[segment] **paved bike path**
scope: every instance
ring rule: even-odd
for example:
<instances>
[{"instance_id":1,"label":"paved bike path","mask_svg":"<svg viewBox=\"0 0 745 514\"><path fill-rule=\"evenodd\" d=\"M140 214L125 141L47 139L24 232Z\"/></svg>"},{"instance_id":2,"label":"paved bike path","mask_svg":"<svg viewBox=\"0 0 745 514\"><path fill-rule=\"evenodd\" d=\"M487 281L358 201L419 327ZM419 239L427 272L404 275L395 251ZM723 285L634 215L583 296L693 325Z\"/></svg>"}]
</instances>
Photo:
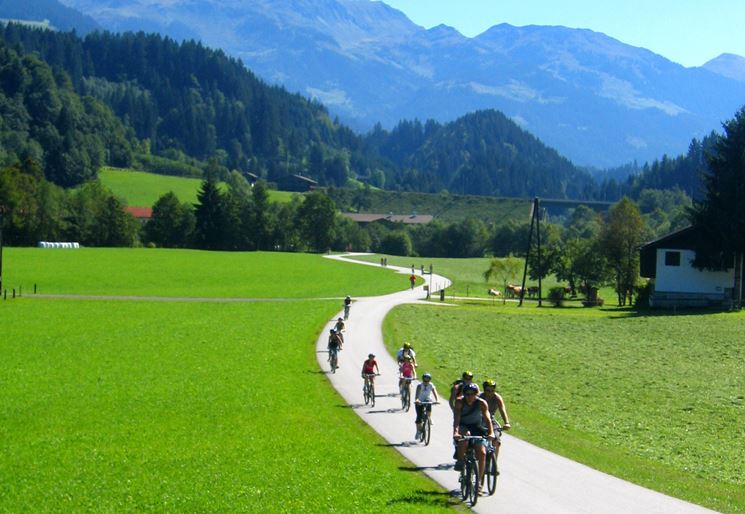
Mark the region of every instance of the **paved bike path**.
<instances>
[{"instance_id":1,"label":"paved bike path","mask_svg":"<svg viewBox=\"0 0 745 514\"><path fill-rule=\"evenodd\" d=\"M326 348L328 332L337 316L327 324L317 341L318 362L335 388L356 413L411 462L411 469L421 470L450 491L458 490L458 474L452 468L452 416L447 403L448 385L454 378L432 375L443 403L433 406L433 422L431 443L428 447L415 442L414 408L407 412L402 411L398 394L396 361L385 349L381 329L384 317L396 305L421 301L426 295L423 286L414 289L383 296L357 299L352 305L346 331L344 348L339 357L339 368L335 374L329 372ZM505 434L499 458L500 475L495 496L480 496L474 512L538 513L625 513L692 513L714 512L702 507L667 496L616 478L542 449ZM376 378L376 403L374 407L363 405L361 367L369 352L375 353L382 375ZM425 275L427 282L432 282L434 292L450 283L445 277ZM411 268L387 267L401 273L402 286L407 283ZM347 259L343 256L327 256L332 259L376 266L380 265ZM426 354L426 341L418 341L414 349ZM419 367L418 375L428 371Z\"/></svg>"}]
</instances>

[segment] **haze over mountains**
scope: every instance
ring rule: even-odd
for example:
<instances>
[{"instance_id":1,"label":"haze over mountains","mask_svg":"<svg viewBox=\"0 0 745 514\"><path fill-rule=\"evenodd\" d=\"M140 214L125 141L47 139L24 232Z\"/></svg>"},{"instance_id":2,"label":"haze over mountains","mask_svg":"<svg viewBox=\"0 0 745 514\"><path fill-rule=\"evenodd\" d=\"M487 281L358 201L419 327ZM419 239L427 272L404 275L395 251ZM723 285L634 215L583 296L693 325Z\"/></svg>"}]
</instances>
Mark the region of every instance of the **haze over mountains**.
<instances>
[{"instance_id":1,"label":"haze over mountains","mask_svg":"<svg viewBox=\"0 0 745 514\"><path fill-rule=\"evenodd\" d=\"M466 38L452 28L441 26L427 30L414 24L402 13L380 2L365 0L183 0L64 0L65 4L87 13L106 29L156 31L178 39L193 38L241 58L248 67L267 80L320 100L345 122L362 131L379 122L389 128L402 119L432 119L447 121L477 109L496 108L578 164L604 167L684 153L693 137L699 138L716 129L745 102L745 58L721 56L701 68L685 68L647 50L627 45L597 32L559 27L498 25L474 38Z\"/></svg>"}]
</instances>

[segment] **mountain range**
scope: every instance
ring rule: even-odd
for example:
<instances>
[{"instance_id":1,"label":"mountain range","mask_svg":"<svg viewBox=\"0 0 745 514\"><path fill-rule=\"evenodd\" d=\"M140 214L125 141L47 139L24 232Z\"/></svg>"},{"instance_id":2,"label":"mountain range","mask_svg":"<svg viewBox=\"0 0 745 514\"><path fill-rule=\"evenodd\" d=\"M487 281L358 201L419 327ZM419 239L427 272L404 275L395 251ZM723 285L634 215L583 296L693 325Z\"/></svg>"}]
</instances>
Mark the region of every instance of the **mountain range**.
<instances>
[{"instance_id":1,"label":"mountain range","mask_svg":"<svg viewBox=\"0 0 745 514\"><path fill-rule=\"evenodd\" d=\"M51 24L63 29L74 27L80 34L101 27L114 31L154 31L179 40L194 39L238 57L260 77L322 102L340 119L359 131L367 131L377 123L390 128L403 119L450 121L476 109L495 108L577 164L602 168L684 153L693 137L700 139L717 128L745 102L745 58L726 53L698 68L685 68L647 50L630 46L596 32L562 27L498 25L471 39L449 27L440 26L427 30L411 22L405 15L380 1L362 0L154 0L62 0L66 5L87 14L70 23L68 9L55 0L30 0L21 6L7 0L0 0L0 18L52 19L44 13L65 10L65 24Z\"/></svg>"},{"instance_id":2,"label":"mountain range","mask_svg":"<svg viewBox=\"0 0 745 514\"><path fill-rule=\"evenodd\" d=\"M410 21L404 14L379 1L361 0L74 0L62 0L67 5L86 13L107 29L156 31L177 39L193 38L237 56L260 77L319 100L352 127L364 132L378 122L389 128L402 119L449 121L477 109L496 108L577 164L604 167L684 153L690 141L719 128L745 101L745 58L722 56L699 68L686 68L648 50L630 46L598 32L563 27L498 25L471 39L444 25L426 30Z\"/></svg>"}]
</instances>

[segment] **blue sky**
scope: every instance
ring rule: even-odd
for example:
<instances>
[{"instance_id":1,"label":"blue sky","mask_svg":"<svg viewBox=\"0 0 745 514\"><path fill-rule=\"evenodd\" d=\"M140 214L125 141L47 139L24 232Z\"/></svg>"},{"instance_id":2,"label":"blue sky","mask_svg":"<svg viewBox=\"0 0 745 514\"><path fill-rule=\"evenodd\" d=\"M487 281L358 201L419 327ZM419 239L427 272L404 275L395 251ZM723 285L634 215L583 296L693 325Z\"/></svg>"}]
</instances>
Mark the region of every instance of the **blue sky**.
<instances>
[{"instance_id":1,"label":"blue sky","mask_svg":"<svg viewBox=\"0 0 745 514\"><path fill-rule=\"evenodd\" d=\"M575 28L585 28L602 32L627 44L646 48L684 66L699 66L723 53L733 53L745 57L745 0L468 0L383 0L389 5L403 12L414 22L427 28L443 23L457 29L466 36L472 37L499 23L507 23L518 26L531 25L559 25Z\"/></svg>"}]
</instances>

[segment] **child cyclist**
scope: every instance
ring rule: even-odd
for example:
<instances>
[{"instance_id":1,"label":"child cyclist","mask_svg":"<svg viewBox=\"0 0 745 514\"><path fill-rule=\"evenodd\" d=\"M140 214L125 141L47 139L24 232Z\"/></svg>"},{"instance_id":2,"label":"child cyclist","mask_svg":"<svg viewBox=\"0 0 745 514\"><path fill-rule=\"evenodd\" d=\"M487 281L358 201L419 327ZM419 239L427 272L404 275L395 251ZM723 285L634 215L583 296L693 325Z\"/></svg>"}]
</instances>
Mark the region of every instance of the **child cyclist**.
<instances>
[{"instance_id":1,"label":"child cyclist","mask_svg":"<svg viewBox=\"0 0 745 514\"><path fill-rule=\"evenodd\" d=\"M405 355L399 367L399 390L403 387L406 381L410 382L412 380L416 378L416 370L411 356Z\"/></svg>"},{"instance_id":2,"label":"child cyclist","mask_svg":"<svg viewBox=\"0 0 745 514\"><path fill-rule=\"evenodd\" d=\"M418 384L414 396L415 400L416 420L416 438L418 438L422 429L422 425L425 409L431 421L432 402L436 402L439 401L437 391L435 386L431 381L431 373L425 373L422 378L422 382Z\"/></svg>"}]
</instances>

